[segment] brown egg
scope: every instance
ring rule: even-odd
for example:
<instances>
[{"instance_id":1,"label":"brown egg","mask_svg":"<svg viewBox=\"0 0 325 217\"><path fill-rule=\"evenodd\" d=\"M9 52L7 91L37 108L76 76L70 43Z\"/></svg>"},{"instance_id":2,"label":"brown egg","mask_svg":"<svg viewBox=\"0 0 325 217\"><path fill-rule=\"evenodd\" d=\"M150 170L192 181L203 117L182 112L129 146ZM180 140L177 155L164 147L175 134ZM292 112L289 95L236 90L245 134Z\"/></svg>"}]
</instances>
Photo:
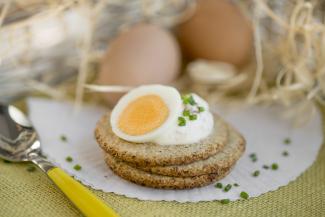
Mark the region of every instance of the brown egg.
<instances>
[{"instance_id":1,"label":"brown egg","mask_svg":"<svg viewBox=\"0 0 325 217\"><path fill-rule=\"evenodd\" d=\"M252 28L250 23L236 5L226 0L198 0L195 14L188 20L176 28L176 32L185 55L190 58L195 59L199 58L230 63L240 67L248 61L251 55L253 34Z\"/></svg>"},{"instance_id":2,"label":"brown egg","mask_svg":"<svg viewBox=\"0 0 325 217\"><path fill-rule=\"evenodd\" d=\"M175 80L179 74L180 63L181 59L180 54L179 47L176 40L171 33L164 29L155 25L149 24L137 24L119 35L111 42L107 51L102 60L98 79L98 83L104 85L123 85L132 86L155 83L167 84ZM121 94L106 93L106 100L112 105L120 98Z\"/></svg>"}]
</instances>

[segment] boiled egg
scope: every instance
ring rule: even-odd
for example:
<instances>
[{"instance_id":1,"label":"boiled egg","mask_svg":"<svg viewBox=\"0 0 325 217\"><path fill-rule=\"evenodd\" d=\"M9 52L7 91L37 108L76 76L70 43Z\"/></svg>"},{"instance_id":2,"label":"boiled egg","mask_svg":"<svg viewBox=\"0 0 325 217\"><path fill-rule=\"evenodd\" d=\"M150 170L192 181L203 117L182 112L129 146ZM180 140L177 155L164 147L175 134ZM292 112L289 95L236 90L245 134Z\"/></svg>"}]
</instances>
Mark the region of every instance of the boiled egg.
<instances>
[{"instance_id":1,"label":"boiled egg","mask_svg":"<svg viewBox=\"0 0 325 217\"><path fill-rule=\"evenodd\" d=\"M161 85L144 85L146 86L141 86L130 91L121 98L113 109L110 120L113 132L119 137L125 140L133 142L150 142L155 140L160 135L167 131L169 127L176 123L179 115L182 111L182 101L181 96L175 88Z\"/></svg>"}]
</instances>

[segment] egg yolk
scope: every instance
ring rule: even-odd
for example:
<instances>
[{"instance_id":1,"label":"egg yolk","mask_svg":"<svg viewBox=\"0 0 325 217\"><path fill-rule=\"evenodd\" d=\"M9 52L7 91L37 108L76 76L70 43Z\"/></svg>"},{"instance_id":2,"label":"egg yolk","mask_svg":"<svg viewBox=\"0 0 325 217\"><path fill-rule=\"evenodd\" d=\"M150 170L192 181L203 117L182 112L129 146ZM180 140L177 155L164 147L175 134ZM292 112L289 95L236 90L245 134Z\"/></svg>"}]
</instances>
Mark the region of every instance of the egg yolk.
<instances>
[{"instance_id":1,"label":"egg yolk","mask_svg":"<svg viewBox=\"0 0 325 217\"><path fill-rule=\"evenodd\" d=\"M129 103L119 116L118 125L119 129L123 132L129 135L136 136L143 135L152 131L156 129L162 125L167 119L169 114L169 110L162 98L157 95L146 95L140 97Z\"/></svg>"}]
</instances>

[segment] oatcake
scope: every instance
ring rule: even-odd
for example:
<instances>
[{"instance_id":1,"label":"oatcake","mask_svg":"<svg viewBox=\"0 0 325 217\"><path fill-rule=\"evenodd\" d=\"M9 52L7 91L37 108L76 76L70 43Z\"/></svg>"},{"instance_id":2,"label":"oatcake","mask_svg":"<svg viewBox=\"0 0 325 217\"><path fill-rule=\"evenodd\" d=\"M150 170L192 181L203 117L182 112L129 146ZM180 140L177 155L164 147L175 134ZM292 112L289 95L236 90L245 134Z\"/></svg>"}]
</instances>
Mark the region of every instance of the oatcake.
<instances>
[{"instance_id":1,"label":"oatcake","mask_svg":"<svg viewBox=\"0 0 325 217\"><path fill-rule=\"evenodd\" d=\"M154 174L132 167L128 164L113 157L107 154L105 160L108 165L116 174L125 179L140 185L150 187L156 188L171 189L185 189L204 186L223 178L230 172L232 165L229 167L218 171L218 173L214 173L197 176L189 177L174 177Z\"/></svg>"},{"instance_id":2,"label":"oatcake","mask_svg":"<svg viewBox=\"0 0 325 217\"><path fill-rule=\"evenodd\" d=\"M156 174L179 177L186 177L197 176L205 174L216 173L229 167L235 163L240 157L243 153L245 149L245 140L234 128L229 126L228 141L223 150L205 160L200 160L189 164L177 165L164 166L144 167L138 167L139 169ZM130 165L134 167L136 166Z\"/></svg>"},{"instance_id":3,"label":"oatcake","mask_svg":"<svg viewBox=\"0 0 325 217\"><path fill-rule=\"evenodd\" d=\"M221 151L227 142L228 136L228 131L227 126L223 120L218 115L214 114L214 129L210 136L194 144L182 145L183 144L175 145L159 145L152 143L135 143L126 141L116 136L112 131L110 124L110 114L108 113L102 117L100 121L97 124L95 132L96 139L102 149L106 152L113 156L113 157L140 167L175 165L192 163L192 162L206 159L220 151Z\"/></svg>"}]
</instances>

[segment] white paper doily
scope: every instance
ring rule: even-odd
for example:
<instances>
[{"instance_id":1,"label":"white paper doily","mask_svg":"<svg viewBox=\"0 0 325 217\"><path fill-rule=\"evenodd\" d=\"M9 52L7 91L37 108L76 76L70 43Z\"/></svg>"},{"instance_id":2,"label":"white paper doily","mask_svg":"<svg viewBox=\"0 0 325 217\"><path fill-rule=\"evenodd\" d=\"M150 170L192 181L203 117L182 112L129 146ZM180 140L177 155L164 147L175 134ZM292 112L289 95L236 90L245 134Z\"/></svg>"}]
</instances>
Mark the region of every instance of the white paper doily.
<instances>
[{"instance_id":1,"label":"white paper doily","mask_svg":"<svg viewBox=\"0 0 325 217\"><path fill-rule=\"evenodd\" d=\"M305 127L292 129L290 123L279 118L274 109L259 107L253 107L227 114L223 117L236 127L245 137L247 141L247 147L246 151L233 170L227 177L220 181L224 184L231 184L238 183L240 187L233 187L228 193L216 188L213 184L205 187L188 190L160 190L140 186L124 180L115 175L104 163L103 155L94 138L94 130L96 122L106 111L102 108L85 106L75 115L72 104L42 99L33 98L28 101L31 119L41 138L43 152L47 155L49 159L72 175L83 183L93 188L143 200L159 200L187 202L209 201L223 199L237 200L241 191L246 191L251 197L255 197L283 186L294 180L308 168L314 162L322 142L321 121L319 112ZM276 171L262 169L263 164L269 165L276 162L280 167ZM248 156L252 153L256 153L258 159L254 164ZM76 164L82 165L82 170L76 172L72 167ZM286 145L282 141L289 136L292 144ZM251 175L256 170L260 170L260 174L257 178ZM60 140L60 135L66 135L68 141L64 142ZM64 159L70 155L74 161L70 163ZM282 155L283 150L290 154L286 157Z\"/></svg>"}]
</instances>

